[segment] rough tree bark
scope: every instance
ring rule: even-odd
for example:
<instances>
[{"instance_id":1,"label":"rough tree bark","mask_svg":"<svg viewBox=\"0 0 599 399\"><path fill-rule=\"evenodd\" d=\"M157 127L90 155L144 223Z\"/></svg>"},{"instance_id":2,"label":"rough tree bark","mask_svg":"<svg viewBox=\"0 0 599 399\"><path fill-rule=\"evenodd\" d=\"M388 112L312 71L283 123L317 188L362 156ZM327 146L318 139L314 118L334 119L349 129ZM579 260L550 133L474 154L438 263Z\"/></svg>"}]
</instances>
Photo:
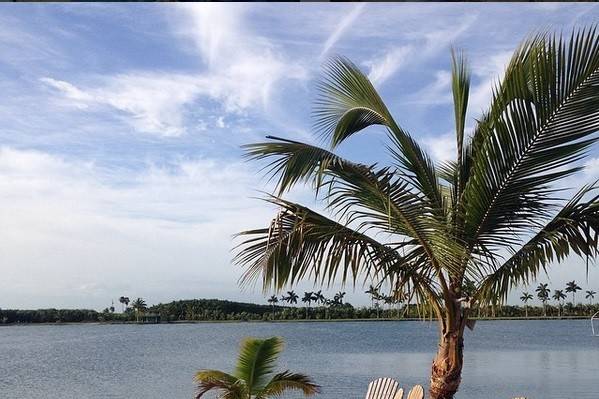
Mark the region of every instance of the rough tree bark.
<instances>
[{"instance_id":1,"label":"rough tree bark","mask_svg":"<svg viewBox=\"0 0 599 399\"><path fill-rule=\"evenodd\" d=\"M459 302L454 300L450 305L449 315L441 327L439 345L438 351L433 361L431 373L430 388L429 392L431 399L452 399L460 386L463 363L463 337L468 315L464 313Z\"/></svg>"}]
</instances>

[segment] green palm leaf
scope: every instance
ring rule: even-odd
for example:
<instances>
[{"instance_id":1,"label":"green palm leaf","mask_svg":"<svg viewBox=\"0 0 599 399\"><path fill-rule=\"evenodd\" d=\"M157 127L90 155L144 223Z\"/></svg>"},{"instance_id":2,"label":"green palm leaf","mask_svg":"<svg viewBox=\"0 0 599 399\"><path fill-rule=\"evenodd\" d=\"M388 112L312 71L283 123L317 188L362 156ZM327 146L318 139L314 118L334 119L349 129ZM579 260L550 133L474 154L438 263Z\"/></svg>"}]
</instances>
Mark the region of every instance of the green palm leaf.
<instances>
[{"instance_id":1,"label":"green palm leaf","mask_svg":"<svg viewBox=\"0 0 599 399\"><path fill-rule=\"evenodd\" d=\"M267 383L270 375L274 370L278 356L283 351L283 340L278 337L274 337L267 339L263 339L247 338L242 341L241 348L234 374L238 379L245 381L248 391L253 395L260 391Z\"/></svg>"},{"instance_id":2,"label":"green palm leaf","mask_svg":"<svg viewBox=\"0 0 599 399\"><path fill-rule=\"evenodd\" d=\"M306 396L311 396L320 392L320 387L313 382L310 377L303 374L293 373L288 370L281 373L276 374L261 391L256 395L256 399L263 399L271 397L279 397L288 390L297 390L302 392Z\"/></svg>"},{"instance_id":3,"label":"green palm leaf","mask_svg":"<svg viewBox=\"0 0 599 399\"><path fill-rule=\"evenodd\" d=\"M219 398L226 399L248 399L247 385L243 381L232 375L216 370L200 370L195 375L194 379L196 383L197 387L195 398L199 399L212 390L216 390L219 394Z\"/></svg>"}]
</instances>

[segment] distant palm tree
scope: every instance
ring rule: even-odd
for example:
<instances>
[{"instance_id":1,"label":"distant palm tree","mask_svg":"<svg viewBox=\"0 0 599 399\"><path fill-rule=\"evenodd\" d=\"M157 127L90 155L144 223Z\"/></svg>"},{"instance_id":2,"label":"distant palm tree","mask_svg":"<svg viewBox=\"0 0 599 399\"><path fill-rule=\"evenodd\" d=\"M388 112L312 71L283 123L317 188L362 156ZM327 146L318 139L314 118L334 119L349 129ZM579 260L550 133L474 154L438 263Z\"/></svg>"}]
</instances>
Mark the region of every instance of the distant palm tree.
<instances>
[{"instance_id":1,"label":"distant palm tree","mask_svg":"<svg viewBox=\"0 0 599 399\"><path fill-rule=\"evenodd\" d=\"M582 290L582 288L576 284L575 280L568 282L566 285L565 291L568 293L572 293L573 303L574 307L576 305L575 298L575 293L580 290Z\"/></svg>"},{"instance_id":2,"label":"distant palm tree","mask_svg":"<svg viewBox=\"0 0 599 399\"><path fill-rule=\"evenodd\" d=\"M543 316L546 316L546 302L548 301L549 297L550 291L548 288L548 284L544 283L541 283L536 289L535 291L537 292L537 296L541 301L543 305Z\"/></svg>"},{"instance_id":3,"label":"distant palm tree","mask_svg":"<svg viewBox=\"0 0 599 399\"><path fill-rule=\"evenodd\" d=\"M123 305L123 313L125 312L126 308L128 305L130 301L130 299L128 297L122 296L119 298L119 302Z\"/></svg>"},{"instance_id":4,"label":"distant palm tree","mask_svg":"<svg viewBox=\"0 0 599 399\"><path fill-rule=\"evenodd\" d=\"M147 305L145 301L141 298L137 298L136 300L132 302L132 307L135 311L136 315L136 321L139 322L139 320L140 314L144 314L142 313L147 309Z\"/></svg>"},{"instance_id":5,"label":"distant palm tree","mask_svg":"<svg viewBox=\"0 0 599 399\"><path fill-rule=\"evenodd\" d=\"M293 373L288 370L274 374L276 362L283 349L283 342L281 338L274 337L266 339L247 338L243 340L235 371L231 374L216 370L203 369L197 372L194 379L197 385L196 399L201 399L208 391L217 391L216 397L223 399L264 399L281 397L286 391L295 390L301 391L305 396L311 396L320 392L320 387L313 382L310 377L303 374Z\"/></svg>"},{"instance_id":6,"label":"distant palm tree","mask_svg":"<svg viewBox=\"0 0 599 399\"><path fill-rule=\"evenodd\" d=\"M272 307L272 313L273 321L275 318L275 306L279 301L277 297L278 296L272 295L267 301Z\"/></svg>"},{"instance_id":7,"label":"distant palm tree","mask_svg":"<svg viewBox=\"0 0 599 399\"><path fill-rule=\"evenodd\" d=\"M370 295L372 308L376 308L377 314L377 320L379 317L379 307L377 306L375 307L375 301L377 301L378 302L381 298L381 296L378 288L373 286L374 285L370 285L369 288L365 293Z\"/></svg>"},{"instance_id":8,"label":"distant palm tree","mask_svg":"<svg viewBox=\"0 0 599 399\"><path fill-rule=\"evenodd\" d=\"M324 305L326 302L326 297L323 295L321 290L318 291L314 293L315 302L320 303L318 304Z\"/></svg>"},{"instance_id":9,"label":"distant palm tree","mask_svg":"<svg viewBox=\"0 0 599 399\"><path fill-rule=\"evenodd\" d=\"M597 293L598 292L596 292L592 290L588 290L587 289L585 298L588 299L589 299L589 305L592 305L592 302L594 298Z\"/></svg>"},{"instance_id":10,"label":"distant palm tree","mask_svg":"<svg viewBox=\"0 0 599 399\"><path fill-rule=\"evenodd\" d=\"M287 291L287 296L282 298L284 299L283 300L292 305L295 304L297 304L299 297L295 292L296 291Z\"/></svg>"},{"instance_id":11,"label":"distant palm tree","mask_svg":"<svg viewBox=\"0 0 599 399\"><path fill-rule=\"evenodd\" d=\"M528 318L528 304L527 306L528 301L533 299L533 295L527 292L523 292L521 297L520 298L521 301L524 302L525 306L525 317Z\"/></svg>"},{"instance_id":12,"label":"distant palm tree","mask_svg":"<svg viewBox=\"0 0 599 399\"><path fill-rule=\"evenodd\" d=\"M346 292L342 292L340 291L336 293L333 298L333 304L336 305L342 305L343 303L343 299L346 294Z\"/></svg>"},{"instance_id":13,"label":"distant palm tree","mask_svg":"<svg viewBox=\"0 0 599 399\"><path fill-rule=\"evenodd\" d=\"M306 314L306 319L308 319L309 315L309 309L314 297L314 293L312 292L304 292L304 297L303 295L302 301L303 303L307 303L307 306L305 306Z\"/></svg>"},{"instance_id":14,"label":"distant palm tree","mask_svg":"<svg viewBox=\"0 0 599 399\"><path fill-rule=\"evenodd\" d=\"M562 301L567 298L566 294L564 294L563 290L554 290L554 294L553 294L552 298L557 301L558 305L558 317L561 315Z\"/></svg>"},{"instance_id":15,"label":"distant palm tree","mask_svg":"<svg viewBox=\"0 0 599 399\"><path fill-rule=\"evenodd\" d=\"M463 362L464 333L472 307L498 297L501 305L513 288L536 277L546 266L563 262L571 254L592 258L597 255L599 201L594 184L584 186L567 203L555 188L581 170L581 160L590 153L599 127L599 30L594 26L574 30L571 35L540 33L532 36L516 49L501 78L495 81L491 101L471 125L468 109L471 75L464 55L454 52L451 63L455 153L451 162L436 163L423 146L398 122L369 78L357 65L339 56L326 64L326 75L317 86L318 98L314 114L316 127L327 142L325 148L284 138L268 137L266 141L245 146L247 157L263 163L268 175L277 183L275 195L266 198L280 209L264 227L240 233L246 240L238 246L236 261L246 268L241 284L262 280L264 289L279 289L306 279L325 286L339 280L354 283L368 277L378 284L412 284L417 301L429 303L436 313L439 326L437 354L431 365L430 399L453 399L460 385ZM335 153L335 149L356 136L372 130L387 133L386 153L375 162L358 163ZM326 215L282 197L296 184L308 183L325 202ZM462 290L467 279L473 280L477 290L471 299L464 298Z\"/></svg>"}]
</instances>

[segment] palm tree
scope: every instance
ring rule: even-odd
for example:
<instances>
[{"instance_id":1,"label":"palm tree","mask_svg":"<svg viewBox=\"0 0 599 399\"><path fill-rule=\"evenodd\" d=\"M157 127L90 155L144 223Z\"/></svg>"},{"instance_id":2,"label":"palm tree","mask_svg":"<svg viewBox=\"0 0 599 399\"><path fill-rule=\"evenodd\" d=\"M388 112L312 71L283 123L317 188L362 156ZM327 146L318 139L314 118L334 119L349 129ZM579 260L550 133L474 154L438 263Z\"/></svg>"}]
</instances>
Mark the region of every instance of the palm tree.
<instances>
[{"instance_id":1,"label":"palm tree","mask_svg":"<svg viewBox=\"0 0 599 399\"><path fill-rule=\"evenodd\" d=\"M452 84L457 152L454 161L436 164L411 135L397 122L366 75L352 62L340 57L328 61L325 77L318 86L320 96L316 103L315 125L329 142L328 148L270 136L266 142L245 146L247 158L266 162L267 173L277 182L277 192L265 200L279 207L279 211L267 227L240 233L248 239L237 248L236 261L247 268L241 285L261 279L265 289L279 289L307 278L324 285L340 280L353 283L367 279L395 287L410 284L417 301L431 303L439 324L439 348L432 365L430 395L431 399L451 399L459 388L463 362L463 336L472 308L496 297L505 302L510 289L535 279L548 265L561 262L572 253L593 259L597 252L599 202L593 185L584 186L568 203L560 199L567 193L553 191L566 178L581 170L580 163L596 139L591 136L599 127L599 35L594 27L575 31L567 38L545 33L530 37L515 52L500 82L495 85L490 106L475 122L472 130L466 117L471 76L464 55L452 53ZM370 165L352 162L334 153L334 148L374 124L384 129L389 137L387 149L393 165L381 166L385 159ZM326 203L327 216L281 197L297 183L309 183ZM464 281L471 280L477 288L471 299L463 296ZM375 239L377 231L394 238L384 242Z\"/></svg>"},{"instance_id":2,"label":"palm tree","mask_svg":"<svg viewBox=\"0 0 599 399\"><path fill-rule=\"evenodd\" d=\"M336 293L333 298L333 305L337 306L338 305L342 305L343 303L343 299L346 294L346 292L345 292L340 291Z\"/></svg>"},{"instance_id":3,"label":"palm tree","mask_svg":"<svg viewBox=\"0 0 599 399\"><path fill-rule=\"evenodd\" d=\"M146 302L141 298L137 298L136 300L132 302L132 307L135 311L136 317L136 321L139 322L139 317L147 308Z\"/></svg>"},{"instance_id":4,"label":"palm tree","mask_svg":"<svg viewBox=\"0 0 599 399\"><path fill-rule=\"evenodd\" d=\"M272 295L267 301L272 307L272 313L273 321L275 318L275 306L279 301L277 297L278 296Z\"/></svg>"},{"instance_id":5,"label":"palm tree","mask_svg":"<svg viewBox=\"0 0 599 399\"><path fill-rule=\"evenodd\" d=\"M283 300L292 305L295 304L297 304L299 296L293 290L291 291L287 291L287 296L282 298L284 299Z\"/></svg>"},{"instance_id":6,"label":"palm tree","mask_svg":"<svg viewBox=\"0 0 599 399\"><path fill-rule=\"evenodd\" d=\"M302 302L307 303L307 306L305 307L306 313L306 319L308 319L309 315L309 310L312 300L313 302L313 297L314 293L312 292L304 292L304 295L302 299Z\"/></svg>"},{"instance_id":7,"label":"palm tree","mask_svg":"<svg viewBox=\"0 0 599 399\"><path fill-rule=\"evenodd\" d=\"M530 293L526 292L523 292L521 298L520 296L520 300L524 302L525 306L525 317L528 318L528 304L527 306L528 301L533 299L533 297Z\"/></svg>"},{"instance_id":8,"label":"palm tree","mask_svg":"<svg viewBox=\"0 0 599 399\"><path fill-rule=\"evenodd\" d=\"M243 340L235 371L231 374L216 370L203 369L197 372L194 379L197 385L196 399L202 398L209 391L217 391L217 398L236 399L263 399L280 397L284 393L291 390L299 390L306 396L311 396L320 392L320 387L313 382L310 377L303 374L293 373L288 370L274 374L276 362L283 349L283 342L281 338L273 337L268 339L247 338Z\"/></svg>"},{"instance_id":9,"label":"palm tree","mask_svg":"<svg viewBox=\"0 0 599 399\"><path fill-rule=\"evenodd\" d=\"M123 305L123 313L124 313L130 301L130 299L128 297L122 296L119 298L119 302Z\"/></svg>"},{"instance_id":10,"label":"palm tree","mask_svg":"<svg viewBox=\"0 0 599 399\"><path fill-rule=\"evenodd\" d=\"M596 292L592 290L587 290L586 293L585 298L588 299L589 299L589 305L592 305L592 302L596 294Z\"/></svg>"},{"instance_id":11,"label":"palm tree","mask_svg":"<svg viewBox=\"0 0 599 399\"><path fill-rule=\"evenodd\" d=\"M558 317L561 315L562 301L567 298L566 294L564 294L563 290L554 290L554 294L553 294L552 298L557 301L558 305Z\"/></svg>"},{"instance_id":12,"label":"palm tree","mask_svg":"<svg viewBox=\"0 0 599 399\"><path fill-rule=\"evenodd\" d=\"M370 285L368 290L364 292L370 295L372 308L375 308L377 313L377 320L379 317L379 307L375 305L375 301L376 301L378 305L378 302L381 298L381 296L378 288L373 286L374 285Z\"/></svg>"},{"instance_id":13,"label":"palm tree","mask_svg":"<svg viewBox=\"0 0 599 399\"><path fill-rule=\"evenodd\" d=\"M548 301L549 297L550 291L548 288L548 284L544 283L540 283L538 287L536 288L537 296L541 301L543 305L543 316L546 317L546 302Z\"/></svg>"},{"instance_id":14,"label":"palm tree","mask_svg":"<svg viewBox=\"0 0 599 399\"><path fill-rule=\"evenodd\" d=\"M582 290L582 288L576 284L575 280L568 282L566 285L565 291L568 293L572 293L573 303L574 307L576 305L575 298L575 293L580 290Z\"/></svg>"}]
</instances>

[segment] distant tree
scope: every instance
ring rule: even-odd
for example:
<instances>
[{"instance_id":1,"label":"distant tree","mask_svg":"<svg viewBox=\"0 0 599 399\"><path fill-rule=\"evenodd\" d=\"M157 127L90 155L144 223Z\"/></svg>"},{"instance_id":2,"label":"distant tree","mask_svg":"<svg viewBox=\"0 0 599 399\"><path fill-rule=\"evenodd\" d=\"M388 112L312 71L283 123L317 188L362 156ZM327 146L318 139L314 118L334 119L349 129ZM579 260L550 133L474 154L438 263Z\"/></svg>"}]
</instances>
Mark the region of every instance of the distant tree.
<instances>
[{"instance_id":1,"label":"distant tree","mask_svg":"<svg viewBox=\"0 0 599 399\"><path fill-rule=\"evenodd\" d=\"M313 382L310 377L287 370L280 373L274 374L276 362L283 349L283 342L281 338L275 337L266 339L247 338L243 340L235 371L231 374L216 370L199 370L194 377L197 385L196 399L201 399L208 391L217 391L216 397L224 399L264 399L281 397L286 392L292 390L301 391L306 397L319 393L320 387Z\"/></svg>"},{"instance_id":2,"label":"distant tree","mask_svg":"<svg viewBox=\"0 0 599 399\"><path fill-rule=\"evenodd\" d=\"M376 309L377 315L377 320L379 317L379 306L375 306L375 302L378 302L381 298L378 288L373 286L374 285L370 285L368 290L364 292L370 295L371 303L372 307Z\"/></svg>"},{"instance_id":3,"label":"distant tree","mask_svg":"<svg viewBox=\"0 0 599 399\"><path fill-rule=\"evenodd\" d=\"M342 305L343 303L343 299L346 294L346 292L342 292L340 291L336 293L333 298L333 305L337 306L338 305Z\"/></svg>"},{"instance_id":4,"label":"distant tree","mask_svg":"<svg viewBox=\"0 0 599 399\"><path fill-rule=\"evenodd\" d=\"M145 301L141 298L137 298L136 300L132 302L132 307L135 311L136 317L136 321L139 322L139 319L140 315L144 313L147 308L147 305Z\"/></svg>"},{"instance_id":5,"label":"distant tree","mask_svg":"<svg viewBox=\"0 0 599 399\"><path fill-rule=\"evenodd\" d=\"M320 304L323 305L326 303L326 299L321 290L320 290L314 293L314 300L315 302Z\"/></svg>"},{"instance_id":6,"label":"distant tree","mask_svg":"<svg viewBox=\"0 0 599 399\"><path fill-rule=\"evenodd\" d=\"M296 291L287 291L287 296L282 298L284 299L283 300L292 305L295 304L297 304L299 297L295 292Z\"/></svg>"},{"instance_id":7,"label":"distant tree","mask_svg":"<svg viewBox=\"0 0 599 399\"><path fill-rule=\"evenodd\" d=\"M548 288L548 284L544 283L541 283L536 289L535 291L537 292L537 296L541 301L543 305L543 316L546 316L546 303L549 299L550 290Z\"/></svg>"},{"instance_id":8,"label":"distant tree","mask_svg":"<svg viewBox=\"0 0 599 399\"><path fill-rule=\"evenodd\" d=\"M589 300L589 305L592 305L593 300L596 294L596 292L592 290L588 290L587 289L585 298Z\"/></svg>"},{"instance_id":9,"label":"distant tree","mask_svg":"<svg viewBox=\"0 0 599 399\"><path fill-rule=\"evenodd\" d=\"M279 302L278 298L274 295L272 295L267 301L272 307L272 313L273 321L275 318L275 305Z\"/></svg>"},{"instance_id":10,"label":"distant tree","mask_svg":"<svg viewBox=\"0 0 599 399\"><path fill-rule=\"evenodd\" d=\"M528 318L528 304L527 306L528 301L533 299L533 295L527 292L523 292L521 297L520 298L521 301L524 302L525 306L525 317Z\"/></svg>"},{"instance_id":11,"label":"distant tree","mask_svg":"<svg viewBox=\"0 0 599 399\"><path fill-rule=\"evenodd\" d=\"M308 319L309 315L309 309L314 297L314 293L312 292L304 292L304 297L303 295L302 301L303 303L307 303L307 306L305 306L306 314L306 319Z\"/></svg>"},{"instance_id":12,"label":"distant tree","mask_svg":"<svg viewBox=\"0 0 599 399\"><path fill-rule=\"evenodd\" d=\"M561 315L562 301L567 298L566 294L564 294L563 290L554 290L554 294L553 294L552 298L557 301L558 305L558 317Z\"/></svg>"},{"instance_id":13,"label":"distant tree","mask_svg":"<svg viewBox=\"0 0 599 399\"><path fill-rule=\"evenodd\" d=\"M568 293L572 293L573 303L574 307L576 304L575 297L575 293L580 290L582 290L582 288L576 284L575 280L568 282L566 285L565 291Z\"/></svg>"}]
</instances>

